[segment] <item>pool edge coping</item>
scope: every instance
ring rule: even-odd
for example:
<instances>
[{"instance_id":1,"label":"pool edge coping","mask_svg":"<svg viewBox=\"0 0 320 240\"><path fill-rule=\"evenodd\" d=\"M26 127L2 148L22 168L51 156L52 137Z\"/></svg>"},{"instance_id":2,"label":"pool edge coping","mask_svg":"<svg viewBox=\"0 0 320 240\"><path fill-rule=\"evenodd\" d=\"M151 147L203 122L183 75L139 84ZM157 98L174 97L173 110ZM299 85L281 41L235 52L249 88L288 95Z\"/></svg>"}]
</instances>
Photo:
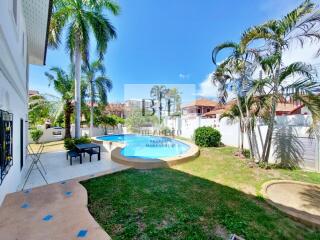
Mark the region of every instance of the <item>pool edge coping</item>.
<instances>
[{"instance_id":1,"label":"pool edge coping","mask_svg":"<svg viewBox=\"0 0 320 240\"><path fill-rule=\"evenodd\" d=\"M156 136L159 137L165 137L170 138L187 145L189 148L185 153L174 157L169 157L153 159L139 158L129 158L122 155L120 151L126 146L126 144L105 140L96 139L100 136L90 138L95 142L103 145L104 143L111 144L115 144L116 148L111 151L111 160L112 160L118 163L138 169L148 169L164 167L170 167L174 165L186 162L194 159L199 156L200 152L199 147L192 143L182 140L167 136Z\"/></svg>"}]
</instances>

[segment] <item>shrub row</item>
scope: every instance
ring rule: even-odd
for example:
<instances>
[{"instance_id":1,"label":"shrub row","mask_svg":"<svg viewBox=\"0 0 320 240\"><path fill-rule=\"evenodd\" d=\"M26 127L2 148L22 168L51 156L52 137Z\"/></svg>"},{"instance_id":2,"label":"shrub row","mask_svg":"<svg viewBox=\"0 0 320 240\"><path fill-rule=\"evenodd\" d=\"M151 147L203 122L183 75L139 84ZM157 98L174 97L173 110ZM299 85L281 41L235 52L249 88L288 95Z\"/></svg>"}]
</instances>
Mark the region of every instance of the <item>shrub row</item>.
<instances>
[{"instance_id":1,"label":"shrub row","mask_svg":"<svg viewBox=\"0 0 320 240\"><path fill-rule=\"evenodd\" d=\"M69 150L73 150L75 149L75 145L80 144L86 143L90 143L91 141L91 139L87 137L79 137L81 138L76 139L78 138L66 138L64 141L64 145L65 149Z\"/></svg>"}]
</instances>

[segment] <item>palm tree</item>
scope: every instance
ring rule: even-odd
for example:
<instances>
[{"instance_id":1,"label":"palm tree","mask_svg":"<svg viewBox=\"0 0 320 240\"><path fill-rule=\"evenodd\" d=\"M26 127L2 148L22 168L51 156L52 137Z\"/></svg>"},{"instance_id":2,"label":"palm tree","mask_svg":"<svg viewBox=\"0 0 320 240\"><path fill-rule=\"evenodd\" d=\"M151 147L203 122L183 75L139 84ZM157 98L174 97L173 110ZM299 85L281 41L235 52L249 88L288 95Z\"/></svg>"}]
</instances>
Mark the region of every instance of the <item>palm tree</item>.
<instances>
[{"instance_id":1,"label":"palm tree","mask_svg":"<svg viewBox=\"0 0 320 240\"><path fill-rule=\"evenodd\" d=\"M90 135L91 137L93 132L94 116L94 105L96 101L96 96L98 96L99 100L99 102L106 106L107 102L107 94L112 88L112 82L105 74L105 68L101 61L97 60L98 61L94 61L88 65L83 66L84 77L87 81L89 85L90 107ZM100 73L100 75L96 75Z\"/></svg>"},{"instance_id":2,"label":"palm tree","mask_svg":"<svg viewBox=\"0 0 320 240\"><path fill-rule=\"evenodd\" d=\"M53 83L54 89L61 94L61 96L64 102L64 110L65 134L65 138L71 138L71 116L73 112L73 106L72 102L74 95L74 81L73 74L69 74L69 75L63 70L62 69L57 67L50 68L50 72L46 72L45 74L49 80L49 85Z\"/></svg>"},{"instance_id":3,"label":"palm tree","mask_svg":"<svg viewBox=\"0 0 320 240\"><path fill-rule=\"evenodd\" d=\"M246 109L242 107L242 103L241 99L245 96L249 88L252 81L251 77L256 68L257 61L260 57L259 52L253 49L250 49L238 43L232 42L225 42L213 48L212 55L212 59L213 63L217 66L215 71L212 75L212 81L214 84L218 84L219 99L220 103L225 104L227 100L228 96L228 89L232 89L236 96L237 105L239 112L240 121L243 125L244 129L250 129L250 110L245 114ZM221 64L217 64L217 58L219 53L226 49L232 50L230 54ZM254 155L254 147L253 145L255 141L252 138L251 131L246 131L250 148L250 152Z\"/></svg>"},{"instance_id":4,"label":"palm tree","mask_svg":"<svg viewBox=\"0 0 320 240\"><path fill-rule=\"evenodd\" d=\"M172 105L174 106L174 112L170 114L176 116L181 115L180 110L181 112L181 97L180 93L177 88L172 88L168 90L167 97L172 101L173 101ZM171 108L170 111L172 110ZM171 106L171 103L170 104Z\"/></svg>"},{"instance_id":5,"label":"palm tree","mask_svg":"<svg viewBox=\"0 0 320 240\"><path fill-rule=\"evenodd\" d=\"M81 102L81 61L84 61L85 65L89 63L89 47L91 32L96 40L96 47L100 60L102 60L107 48L108 41L116 37L115 29L104 14L104 10L110 10L115 15L119 14L120 9L118 5L111 0L89 0L85 1L81 0L55 0L53 4L53 11L50 24L50 28L48 42L50 47L57 48L60 44L63 30L66 29L66 38L65 47L70 55L71 61L75 66L75 87L76 129L75 136L78 138L80 134Z\"/></svg>"},{"instance_id":6,"label":"palm tree","mask_svg":"<svg viewBox=\"0 0 320 240\"><path fill-rule=\"evenodd\" d=\"M152 87L150 91L150 96L155 99L157 100L159 107L159 113L160 125L162 122L162 109L163 111L162 101L167 95L169 91L166 87L167 86L161 85L156 85Z\"/></svg>"},{"instance_id":7,"label":"palm tree","mask_svg":"<svg viewBox=\"0 0 320 240\"><path fill-rule=\"evenodd\" d=\"M318 98L315 94L315 90L319 88L320 84L315 79L316 74L312 66L313 65L306 64L302 62L295 62L285 67L281 62L279 65L280 58L280 54L275 55L267 56L261 60L261 66L267 76L265 79L257 80L255 85L247 96L248 97L255 95L253 94L260 95L265 94L266 89L268 91L270 114L268 118L268 131L272 130L269 136L267 131L267 134L262 154L263 161L267 162L268 161L274 125L275 113L276 104L281 100L291 99L289 101L299 101L309 108L314 120L319 119L320 115L320 100L312 101ZM293 76L297 79L292 80ZM263 93L260 92L263 88ZM259 90L255 87L258 86Z\"/></svg>"},{"instance_id":8,"label":"palm tree","mask_svg":"<svg viewBox=\"0 0 320 240\"><path fill-rule=\"evenodd\" d=\"M257 40L264 41L263 46L261 49L268 53L270 59L264 63L266 67L267 62L272 63L272 70L270 66L267 70L272 71L270 82L271 80L272 90L272 96L270 118L266 139L263 149L262 157L265 162L267 162L269 157L275 117L277 101L282 80L281 79L282 52L289 48L295 40L303 46L306 41L312 42L320 40L320 33L317 26L320 24L320 11L316 9L316 5L309 0L306 0L299 6L281 19L279 20L271 20L259 26L253 27L246 31L242 36L241 47L247 46ZM296 68L302 67L300 63L295 65L291 65L291 67ZM286 74L290 74L290 68L287 68ZM306 82L310 83L310 79Z\"/></svg>"},{"instance_id":9,"label":"palm tree","mask_svg":"<svg viewBox=\"0 0 320 240\"><path fill-rule=\"evenodd\" d=\"M224 112L220 115L219 120L226 118L230 120L232 123L236 121L239 121L240 135L240 140L238 148L240 153L243 153L244 151L244 134L245 130L244 127L243 120L241 117L239 109L237 105L238 104L233 104L229 110ZM244 102L243 100L242 103ZM242 105L243 107L243 104Z\"/></svg>"}]
</instances>

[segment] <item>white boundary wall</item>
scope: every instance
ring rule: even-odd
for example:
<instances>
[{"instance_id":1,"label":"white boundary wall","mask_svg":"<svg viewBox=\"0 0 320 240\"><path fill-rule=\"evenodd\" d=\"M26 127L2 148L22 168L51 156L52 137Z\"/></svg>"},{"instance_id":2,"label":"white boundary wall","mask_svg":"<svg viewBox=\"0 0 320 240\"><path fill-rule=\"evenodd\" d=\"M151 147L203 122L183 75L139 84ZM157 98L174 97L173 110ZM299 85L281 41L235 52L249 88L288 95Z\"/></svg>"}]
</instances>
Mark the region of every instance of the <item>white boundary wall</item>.
<instances>
[{"instance_id":1,"label":"white boundary wall","mask_svg":"<svg viewBox=\"0 0 320 240\"><path fill-rule=\"evenodd\" d=\"M41 137L39 141L43 143L56 141L63 140L65 135L65 129L63 128L59 129L51 128L45 129L41 127L40 129L43 131L43 135ZM100 127L94 127L93 130L93 137L105 135L105 129ZM107 130L107 134L114 134L123 133L123 129L121 126L114 128L108 128ZM81 136L89 136L89 133L90 129L88 128L81 128ZM73 124L71 127L71 136L74 137L75 128ZM29 137L28 135L29 143L33 143L33 140L31 139L30 132L29 133Z\"/></svg>"},{"instance_id":2,"label":"white boundary wall","mask_svg":"<svg viewBox=\"0 0 320 240\"><path fill-rule=\"evenodd\" d=\"M222 135L222 143L228 146L238 147L240 140L240 130L238 122L231 122L230 120L226 119L219 120L218 118L209 118L193 117L183 116L178 119L165 119L164 123L170 128L174 128L180 136L191 139L195 129L201 126L209 126L218 129ZM303 156L309 160L313 159L314 162L310 168L310 162L305 167L309 169L319 171L319 141L313 138L309 138L307 131L312 120L310 115L292 115L290 116L280 116L276 117L276 124L275 128L283 127L284 126L289 127L293 134L297 136L299 140L301 140L304 150ZM256 135L260 152L262 152L262 146L266 135L267 129L267 125L261 125L257 124ZM274 144L271 145L271 153L269 158L269 162L273 163L277 161L273 155L274 148ZM244 136L244 148L249 149L248 139L245 133Z\"/></svg>"}]
</instances>

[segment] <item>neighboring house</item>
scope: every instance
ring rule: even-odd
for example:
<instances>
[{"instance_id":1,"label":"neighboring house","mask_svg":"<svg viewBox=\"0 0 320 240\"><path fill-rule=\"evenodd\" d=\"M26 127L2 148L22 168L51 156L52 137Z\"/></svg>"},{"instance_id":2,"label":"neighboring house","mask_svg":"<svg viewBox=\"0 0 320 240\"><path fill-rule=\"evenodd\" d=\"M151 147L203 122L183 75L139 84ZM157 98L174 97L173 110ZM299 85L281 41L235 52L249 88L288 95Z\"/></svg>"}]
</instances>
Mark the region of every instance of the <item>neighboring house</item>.
<instances>
[{"instance_id":1,"label":"neighboring house","mask_svg":"<svg viewBox=\"0 0 320 240\"><path fill-rule=\"evenodd\" d=\"M28 90L28 96L30 97L38 95L40 95L39 91L35 90Z\"/></svg>"},{"instance_id":2,"label":"neighboring house","mask_svg":"<svg viewBox=\"0 0 320 240\"><path fill-rule=\"evenodd\" d=\"M110 103L106 106L105 110L106 114L113 115L115 115L119 117L124 118L125 104L119 103Z\"/></svg>"},{"instance_id":3,"label":"neighboring house","mask_svg":"<svg viewBox=\"0 0 320 240\"><path fill-rule=\"evenodd\" d=\"M124 104L126 111L127 109L130 110L136 108L141 108L142 104L142 100L137 100L133 99L131 100L126 100Z\"/></svg>"},{"instance_id":4,"label":"neighboring house","mask_svg":"<svg viewBox=\"0 0 320 240\"><path fill-rule=\"evenodd\" d=\"M295 102L293 103L278 103L277 107L276 108L276 115L278 116L293 115L300 114L305 115L309 115L310 113L310 112L307 107L300 103Z\"/></svg>"},{"instance_id":5,"label":"neighboring house","mask_svg":"<svg viewBox=\"0 0 320 240\"><path fill-rule=\"evenodd\" d=\"M0 0L0 81L1 85L0 92L0 182L0 205L7 193L16 191L21 179L22 173L25 168L25 162L27 141L28 117L28 64L45 65L47 41L48 26L52 4L50 0Z\"/></svg>"},{"instance_id":6,"label":"neighboring house","mask_svg":"<svg viewBox=\"0 0 320 240\"><path fill-rule=\"evenodd\" d=\"M217 109L221 108L220 104L218 102L203 98L199 99L198 99L188 104L182 106L182 115L187 116L201 116L204 114Z\"/></svg>"},{"instance_id":7,"label":"neighboring house","mask_svg":"<svg viewBox=\"0 0 320 240\"><path fill-rule=\"evenodd\" d=\"M221 114L225 112L226 111L230 110L232 106L236 104L236 100L232 100L228 102L224 105L221 105L221 104L215 109L211 111L207 112L202 115L202 117L207 118L215 118L219 120Z\"/></svg>"}]
</instances>

